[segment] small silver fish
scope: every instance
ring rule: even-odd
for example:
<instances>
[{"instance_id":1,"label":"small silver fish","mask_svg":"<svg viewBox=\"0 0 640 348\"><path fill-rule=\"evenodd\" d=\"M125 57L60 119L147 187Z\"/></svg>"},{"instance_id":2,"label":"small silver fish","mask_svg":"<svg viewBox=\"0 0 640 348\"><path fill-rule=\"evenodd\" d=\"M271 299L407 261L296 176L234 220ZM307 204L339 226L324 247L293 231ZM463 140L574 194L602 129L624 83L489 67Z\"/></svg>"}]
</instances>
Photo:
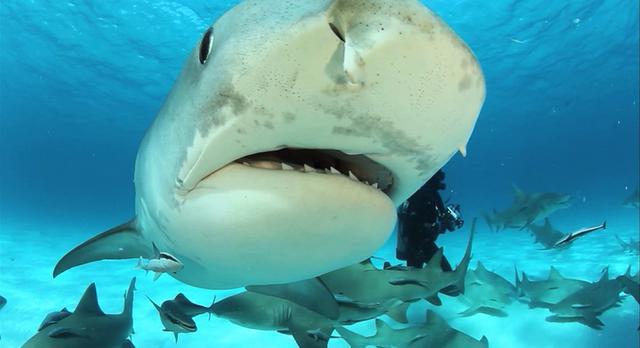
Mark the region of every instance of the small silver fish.
<instances>
[{"instance_id":1,"label":"small silver fish","mask_svg":"<svg viewBox=\"0 0 640 348\"><path fill-rule=\"evenodd\" d=\"M153 247L155 257L152 259L150 259L145 265L141 256L135 268L145 270L146 272L151 271L155 272L153 280L157 280L163 273L171 273L175 274L183 268L183 263L176 258L172 255L166 252L160 252L154 242Z\"/></svg>"}]
</instances>

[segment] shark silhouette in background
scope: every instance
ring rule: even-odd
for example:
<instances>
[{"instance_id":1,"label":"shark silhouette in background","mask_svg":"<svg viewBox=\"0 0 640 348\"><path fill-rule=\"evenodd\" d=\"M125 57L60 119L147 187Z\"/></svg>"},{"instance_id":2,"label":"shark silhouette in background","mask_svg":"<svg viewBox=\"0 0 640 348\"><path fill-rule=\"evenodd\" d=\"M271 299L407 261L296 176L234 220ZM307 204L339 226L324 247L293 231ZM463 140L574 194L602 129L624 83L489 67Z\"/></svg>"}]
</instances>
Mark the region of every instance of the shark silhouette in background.
<instances>
[{"instance_id":1,"label":"shark silhouette in background","mask_svg":"<svg viewBox=\"0 0 640 348\"><path fill-rule=\"evenodd\" d=\"M566 208L570 206L571 196L561 193L546 192L538 193L526 193L514 185L513 187L514 199L511 206L502 211L495 210L491 213L485 213L483 214L487 223L492 230L497 231L505 229L524 229L530 226L530 225L547 217L558 210Z\"/></svg>"}]
</instances>

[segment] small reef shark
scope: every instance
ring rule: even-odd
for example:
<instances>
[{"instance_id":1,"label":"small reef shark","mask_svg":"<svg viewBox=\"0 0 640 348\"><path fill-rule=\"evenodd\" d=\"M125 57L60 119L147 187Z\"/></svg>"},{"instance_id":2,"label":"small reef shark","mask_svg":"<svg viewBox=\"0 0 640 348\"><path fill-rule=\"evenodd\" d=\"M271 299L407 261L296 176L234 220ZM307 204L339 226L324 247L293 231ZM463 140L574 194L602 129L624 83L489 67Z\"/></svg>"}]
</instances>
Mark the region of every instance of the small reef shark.
<instances>
[{"instance_id":1,"label":"small reef shark","mask_svg":"<svg viewBox=\"0 0 640 348\"><path fill-rule=\"evenodd\" d=\"M516 285L520 296L528 299L529 308L548 308L557 304L572 294L582 289L590 284L589 282L577 279L564 278L555 267L551 266L547 280L529 280L525 272L523 272L521 281L516 270Z\"/></svg>"},{"instance_id":2,"label":"small reef shark","mask_svg":"<svg viewBox=\"0 0 640 348\"><path fill-rule=\"evenodd\" d=\"M606 229L606 221L601 224L602 225L586 228L584 228L574 232L569 233L554 243L553 248L560 248L568 245L572 243L577 239L583 237L592 232L602 229Z\"/></svg>"},{"instance_id":3,"label":"small reef shark","mask_svg":"<svg viewBox=\"0 0 640 348\"><path fill-rule=\"evenodd\" d=\"M135 278L133 278L125 295L124 308L121 314L106 314L99 308L95 283L90 284L73 312L69 314L64 310L48 315L49 320L42 323L39 331L22 346L22 348L84 348L88 347L97 348L133 348L134 346L128 338L133 332L133 321L132 317L133 303L133 293L135 289Z\"/></svg>"},{"instance_id":4,"label":"small reef shark","mask_svg":"<svg viewBox=\"0 0 640 348\"><path fill-rule=\"evenodd\" d=\"M614 307L618 307L621 300L620 295L624 288L623 282L618 279L609 279L607 268L599 281L588 285L580 289L563 300L552 306L549 309L554 315L547 317L546 320L552 322L577 322L598 330L605 326L597 317L607 310Z\"/></svg>"},{"instance_id":5,"label":"small reef shark","mask_svg":"<svg viewBox=\"0 0 640 348\"><path fill-rule=\"evenodd\" d=\"M215 289L294 282L345 267L372 255L389 238L397 219L396 208L420 187L457 152L464 153L485 98L485 83L481 67L470 49L448 26L418 0L292 0L244 0L220 17L206 30L189 55L179 77L140 145L135 166L135 216L132 220L89 239L62 257L53 270L54 277L75 266L106 259L152 258L152 243L181 261L185 268L170 276L195 287Z\"/></svg>"},{"instance_id":6,"label":"small reef shark","mask_svg":"<svg viewBox=\"0 0 640 348\"><path fill-rule=\"evenodd\" d=\"M379 269L374 266L369 259L360 263L328 273L319 277L334 295L348 298L357 303L368 304L384 304L390 299L395 299L405 302L410 302L425 299L437 305L441 303L438 297L438 292L453 285L462 291L466 288L464 281L471 256L472 242L476 224L474 219L465 253L460 263L454 271L446 272L441 269L441 263L443 252L442 248L438 250L424 268L420 269L414 268L401 268L397 267L384 269Z\"/></svg>"},{"instance_id":7,"label":"small reef shark","mask_svg":"<svg viewBox=\"0 0 640 348\"><path fill-rule=\"evenodd\" d=\"M627 196L623 202L623 206L631 208L640 209L640 192L637 188L636 190L632 192L629 196Z\"/></svg>"},{"instance_id":8,"label":"small reef shark","mask_svg":"<svg viewBox=\"0 0 640 348\"><path fill-rule=\"evenodd\" d=\"M469 308L459 314L462 316L471 316L478 313L482 313L493 316L504 317L508 315L505 311L505 309L517 295L517 288L507 280L496 273L487 270L479 260L476 269L468 272L465 279L464 293L460 298L461 302L469 304Z\"/></svg>"},{"instance_id":9,"label":"small reef shark","mask_svg":"<svg viewBox=\"0 0 640 348\"><path fill-rule=\"evenodd\" d=\"M638 241L634 240L631 236L628 242L627 242L622 239L617 235L615 235L616 240L617 240L621 247L623 251L638 254L640 254L640 240Z\"/></svg>"},{"instance_id":10,"label":"small reef shark","mask_svg":"<svg viewBox=\"0 0 640 348\"><path fill-rule=\"evenodd\" d=\"M499 212L494 209L493 213L485 213L484 216L487 223L492 230L497 231L504 229L524 229L528 227L533 223L541 220L547 217L556 211L562 209L569 207L571 197L566 194L549 192L539 193L525 193L517 187L513 185L514 199L511 207Z\"/></svg>"},{"instance_id":11,"label":"small reef shark","mask_svg":"<svg viewBox=\"0 0 640 348\"><path fill-rule=\"evenodd\" d=\"M565 236L566 234L554 228L551 224L548 218L545 218L543 225L530 224L528 227L531 233L535 238L535 242L542 244L546 249L550 249L554 246L556 242ZM571 244L567 245L568 248Z\"/></svg>"},{"instance_id":12,"label":"small reef shark","mask_svg":"<svg viewBox=\"0 0 640 348\"><path fill-rule=\"evenodd\" d=\"M291 284L277 285L272 286L266 285L257 288L258 292L248 290L225 298L213 304L211 308L214 315L230 321L235 324L252 329L274 331L292 335L299 347L304 348L326 348L338 318L337 304L322 303L329 293L327 289L317 286L319 282L316 278ZM297 297L299 292L310 292L304 299L310 299L306 303L299 299L294 302L287 299L289 297ZM312 299L320 298L320 305Z\"/></svg>"},{"instance_id":13,"label":"small reef shark","mask_svg":"<svg viewBox=\"0 0 640 348\"><path fill-rule=\"evenodd\" d=\"M399 329L394 329L380 319L376 319L376 327L377 331L375 335L368 337L362 336L342 327L337 327L336 330L349 344L353 348L364 348L368 346L404 348L422 348L427 347L450 348L488 348L488 339L483 336L479 341L470 336L449 326L445 320L433 311L427 309L426 316L426 322L416 325Z\"/></svg>"}]
</instances>

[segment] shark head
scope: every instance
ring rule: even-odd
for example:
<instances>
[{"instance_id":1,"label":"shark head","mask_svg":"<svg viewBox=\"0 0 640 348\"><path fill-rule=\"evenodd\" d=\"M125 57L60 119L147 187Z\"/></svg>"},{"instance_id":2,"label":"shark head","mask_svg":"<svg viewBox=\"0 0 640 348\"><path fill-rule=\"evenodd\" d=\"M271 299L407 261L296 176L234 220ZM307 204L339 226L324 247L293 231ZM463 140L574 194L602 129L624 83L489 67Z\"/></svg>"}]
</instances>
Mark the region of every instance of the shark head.
<instances>
[{"instance_id":1,"label":"shark head","mask_svg":"<svg viewBox=\"0 0 640 348\"><path fill-rule=\"evenodd\" d=\"M184 269L172 276L188 284L208 288L228 288L249 285L284 283L313 277L359 261L371 255L389 236L396 221L396 207L418 189L459 150L463 155L485 97L485 85L481 68L470 50L445 23L416 0L356 0L284 1L246 0L229 11L206 30L186 60L184 68L142 144L135 165L137 229L148 246L152 241L184 262Z\"/></svg>"}]
</instances>

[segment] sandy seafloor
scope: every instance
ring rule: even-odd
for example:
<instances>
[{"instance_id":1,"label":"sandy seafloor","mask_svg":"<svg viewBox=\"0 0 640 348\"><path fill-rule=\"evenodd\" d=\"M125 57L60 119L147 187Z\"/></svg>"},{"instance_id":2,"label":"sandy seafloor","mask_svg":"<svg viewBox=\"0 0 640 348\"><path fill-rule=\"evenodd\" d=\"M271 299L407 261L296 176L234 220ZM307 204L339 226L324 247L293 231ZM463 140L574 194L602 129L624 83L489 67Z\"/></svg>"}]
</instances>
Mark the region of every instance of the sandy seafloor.
<instances>
[{"instance_id":1,"label":"sandy seafloor","mask_svg":"<svg viewBox=\"0 0 640 348\"><path fill-rule=\"evenodd\" d=\"M166 275L153 283L151 275L134 269L136 260L98 262L71 270L55 279L51 277L52 267L60 256L90 235L83 231L52 226L34 229L3 223L0 235L0 294L8 299L8 303L0 312L0 347L20 347L36 330L41 321L47 313L66 307L72 311L88 283L96 281L100 304L106 313L116 313L122 310L124 292L132 276L138 277L134 314L135 335L131 339L137 347L296 347L292 338L281 334L242 328L222 319L204 315L196 318L198 332L191 334L181 334L177 345L171 333L162 332L162 326L156 311L144 295L148 296L160 303L182 291L194 302L209 306L215 295L220 299L236 291L210 291L187 286ZM608 216L608 230L597 232L578 241L567 251L541 251L526 232L511 230L496 233L489 230L484 222L480 220L474 244L471 269L479 259L490 269L513 281L515 264L533 279L546 278L549 266L554 265L563 275L593 281L598 279L604 267L609 266L611 277L619 275L631 264L633 273L638 272L638 255L622 252L614 237L615 233L625 239L638 237L638 211L633 209L618 209L615 216ZM456 299L443 296L443 306L435 308L452 326L477 338L486 335L491 347L639 347L639 305L628 295L620 307L609 310L599 318L605 323L605 329L598 331L576 323L549 323L544 320L550 313L543 309L530 309L523 303L514 302L508 309L509 317L499 318L481 314L463 318L456 315L467 307ZM466 226L463 230L441 236L438 243L445 247L445 253L454 264L462 257L468 231ZM423 301L411 306L409 311L410 321L423 322L425 309L432 306ZM375 254L390 260L394 255L394 238ZM349 328L369 335L373 332L373 321L353 325ZM328 347L348 347L342 339L332 339ZM584 228L588 223L581 224L577 218L575 223Z\"/></svg>"}]
</instances>

